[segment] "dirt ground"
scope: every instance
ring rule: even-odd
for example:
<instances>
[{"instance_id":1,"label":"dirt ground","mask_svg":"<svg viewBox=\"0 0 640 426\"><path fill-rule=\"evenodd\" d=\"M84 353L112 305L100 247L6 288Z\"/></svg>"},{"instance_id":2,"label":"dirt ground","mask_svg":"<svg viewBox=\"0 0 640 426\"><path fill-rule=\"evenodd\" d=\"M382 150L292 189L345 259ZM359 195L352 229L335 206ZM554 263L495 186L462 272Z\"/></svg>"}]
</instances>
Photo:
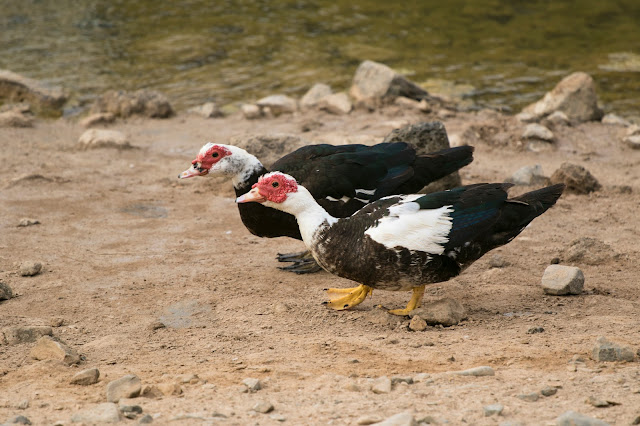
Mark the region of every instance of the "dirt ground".
<instances>
[{"instance_id":1,"label":"dirt ground","mask_svg":"<svg viewBox=\"0 0 640 426\"><path fill-rule=\"evenodd\" d=\"M496 250L510 265L492 269L490 252L455 280L427 287L425 301L451 297L464 304L469 318L453 328L429 327L420 333L407 329L408 319L391 316L375 306L404 307L411 294L379 291L354 310L334 312L321 305L326 287L347 287L353 284L324 272L303 277L277 270L276 253L303 250L302 242L286 239L261 239L250 235L239 220L230 182L217 178L176 179L206 141L226 143L231 136L290 132L316 143L375 143L403 124L435 120L436 116L390 107L374 113L357 111L347 116L312 113L249 122L236 115L216 120L183 115L167 120L131 119L110 126L127 134L135 149L79 149L78 138L85 129L72 120L38 121L33 129L0 129L0 279L11 286L17 297L0 303L0 328L54 324L53 334L85 357L80 365L69 367L57 361L35 361L28 355L34 343L0 344L0 422L22 414L34 424L70 424L73 414L106 401L106 384L127 374L137 374L144 386L178 383L182 395L125 400L154 416L154 424L356 424L361 417L381 420L407 410L424 423L495 425L552 425L560 414L571 410L615 424L628 425L640 414L640 363L597 363L589 357L599 335L640 350L639 208L640 204L640 154L619 142L625 128L597 123L556 127L557 149L535 153L517 143L523 124L493 113L458 113L444 120L451 141L475 145L475 161L461 172L463 183L504 180L521 166L541 164L547 177L566 160L586 167L604 187L591 195L566 194L510 244ZM586 291L580 296L547 296L539 284L547 265L555 258L584 270ZM570 242L583 237L594 238L611 247L598 249L585 261L565 262ZM397 383L389 394L371 392L371 382L382 376L414 377L418 372L431 375L417 384ZM91 366L100 369L100 382L89 387L69 384L74 373ZM466 377L447 373L484 365L493 367L496 376ZM24 278L17 271L25 260L42 261L42 273ZM532 401L520 398L549 386L558 389L555 395ZM260 378L263 388L255 393L242 393L244 378ZM484 417L483 406L498 403L505 407L500 416ZM275 409L266 415L251 410L259 400L271 403ZM615 403L603 409L587 402L589 396ZM17 227L23 216L40 220L37 226ZM301 131L311 119L315 124L310 132ZM536 326L544 332L528 334ZM166 327L153 330L158 321Z\"/></svg>"}]
</instances>

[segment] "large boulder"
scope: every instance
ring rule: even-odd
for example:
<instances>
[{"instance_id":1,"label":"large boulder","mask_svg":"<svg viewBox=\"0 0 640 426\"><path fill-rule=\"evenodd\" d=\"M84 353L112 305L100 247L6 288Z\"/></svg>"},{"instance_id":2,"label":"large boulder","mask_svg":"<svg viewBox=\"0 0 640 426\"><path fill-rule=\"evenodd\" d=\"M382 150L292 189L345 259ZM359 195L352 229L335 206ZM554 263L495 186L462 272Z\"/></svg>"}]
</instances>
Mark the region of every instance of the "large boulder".
<instances>
[{"instance_id":1,"label":"large boulder","mask_svg":"<svg viewBox=\"0 0 640 426\"><path fill-rule=\"evenodd\" d=\"M569 120L574 123L577 123L594 120L600 120L603 116L603 112L597 105L598 101L594 82L591 76L583 72L576 72L566 77L561 81L549 92L540 100L524 108L521 115L531 117L532 119L539 120L550 115L554 112L559 111L565 113Z\"/></svg>"},{"instance_id":2,"label":"large boulder","mask_svg":"<svg viewBox=\"0 0 640 426\"><path fill-rule=\"evenodd\" d=\"M35 113L47 116L58 116L62 115L62 108L68 97L60 87L50 87L38 81L23 76L8 70L0 70L0 99L3 99L10 103L21 102L28 103Z\"/></svg>"},{"instance_id":3,"label":"large boulder","mask_svg":"<svg viewBox=\"0 0 640 426\"><path fill-rule=\"evenodd\" d=\"M423 89L400 74L383 64L367 60L361 63L356 71L349 94L355 99L356 103L370 107L374 107L387 102L391 102L400 95L411 99L420 100L424 99L428 97L427 91Z\"/></svg>"},{"instance_id":4,"label":"large boulder","mask_svg":"<svg viewBox=\"0 0 640 426\"><path fill-rule=\"evenodd\" d=\"M115 116L125 118L135 115L140 115L152 118L167 118L173 115L174 111L167 98L162 94L158 92L149 90L139 90L134 92L118 91L109 91L105 93L94 102L91 109L91 114L104 113L111 113Z\"/></svg>"}]
</instances>

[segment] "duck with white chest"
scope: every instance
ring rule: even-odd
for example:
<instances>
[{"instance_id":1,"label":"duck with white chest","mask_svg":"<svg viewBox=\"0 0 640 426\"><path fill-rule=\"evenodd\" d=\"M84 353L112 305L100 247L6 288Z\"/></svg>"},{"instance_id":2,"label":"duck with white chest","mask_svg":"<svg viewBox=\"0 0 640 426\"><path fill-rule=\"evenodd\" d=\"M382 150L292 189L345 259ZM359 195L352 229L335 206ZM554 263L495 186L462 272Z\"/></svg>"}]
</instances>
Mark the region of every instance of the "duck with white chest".
<instances>
[{"instance_id":1,"label":"duck with white chest","mask_svg":"<svg viewBox=\"0 0 640 426\"><path fill-rule=\"evenodd\" d=\"M262 176L252 190L236 199L237 203L256 202L291 214L296 217L304 243L320 266L331 273L361 283L358 287L346 289L328 289L328 293L340 295L326 303L336 310L348 309L359 304L375 289L396 291L413 290L413 295L406 308L388 311L393 314L406 315L421 304L425 285L445 281L456 276L487 252L512 240L535 218L554 205L564 189L562 184L550 186L509 199L507 191L511 184L501 183L469 185L438 193L389 196L367 205L348 218L334 218L316 202L311 194L292 177L279 171Z\"/></svg>"}]
</instances>

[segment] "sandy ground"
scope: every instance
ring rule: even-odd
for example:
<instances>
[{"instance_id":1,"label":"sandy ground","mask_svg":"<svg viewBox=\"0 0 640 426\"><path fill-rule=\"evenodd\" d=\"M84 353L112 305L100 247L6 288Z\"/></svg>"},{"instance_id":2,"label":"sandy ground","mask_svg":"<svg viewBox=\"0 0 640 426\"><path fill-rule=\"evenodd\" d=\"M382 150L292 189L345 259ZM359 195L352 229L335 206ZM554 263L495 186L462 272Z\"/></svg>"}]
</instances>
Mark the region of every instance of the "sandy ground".
<instances>
[{"instance_id":1,"label":"sandy ground","mask_svg":"<svg viewBox=\"0 0 640 426\"><path fill-rule=\"evenodd\" d=\"M76 141L84 129L71 120L39 121L33 129L0 129L0 277L18 296L0 304L0 327L61 324L52 333L85 357L80 366L68 367L57 361L34 361L28 354L35 343L0 344L0 422L21 414L36 424L70 423L72 414L106 401L106 384L126 374L137 374L145 385L179 383L181 395L126 400L154 416L154 424L355 424L361 416L380 420L404 411L412 412L416 420L454 424L555 424L555 418L570 409L615 424L630 424L640 413L640 370L637 363L599 363L589 358L598 335L640 350L639 208L640 204L640 154L618 142L625 129L596 123L556 128L557 150L538 153L522 149L515 137L523 126L514 120L488 113L459 113L443 121L452 140L476 145L475 161L462 171L463 182L503 181L521 166L540 164L548 176L566 160L583 165L598 178L604 189L590 195L565 194L554 208L538 219L509 245L496 250L510 265L502 268L490 268L491 252L454 280L427 288L426 301L449 297L462 302L469 318L453 328L431 327L422 332L409 331L408 319L391 316L375 306L404 307L410 294L379 291L354 310L334 312L321 305L328 286L347 287L353 283L324 273L302 277L276 269L275 253L303 250L302 242L285 239L260 239L249 234L240 222L229 182L215 178L176 180L205 141L227 142L230 136L283 132L297 134L315 143L378 142L396 126L433 120L436 116L389 108L377 113L358 112L342 117L318 113L249 122L237 116L210 120L183 115L167 120L131 120L110 126L126 133L137 150L80 150ZM563 260L572 240L591 236L612 248L593 253L590 262L574 262L585 274L585 294L570 297L546 296L539 285L543 271L555 256ZM419 384L396 384L389 394L372 393L371 382L381 376L414 377L417 372L431 375ZM70 385L71 376L89 366L100 368L100 382L90 386ZM485 365L493 367L495 377L460 377L447 372ZM26 259L43 262L43 272L33 277L21 277L16 270ZM549 386L557 388L557 394L530 402L517 397ZM263 389L253 393L242 393L244 378L260 378ZM484 417L483 406L498 403L505 407L500 416ZM270 402L276 409L266 415L251 410L258 401ZM598 409L585 401L591 396L617 404ZM489 124L508 136L497 140L483 133ZM23 216L38 219L41 225L16 227ZM323 124L308 133L300 130L310 119ZM544 327L543 333L527 334L534 327ZM158 320L167 327L152 330ZM477 136L467 130L474 122Z\"/></svg>"}]
</instances>

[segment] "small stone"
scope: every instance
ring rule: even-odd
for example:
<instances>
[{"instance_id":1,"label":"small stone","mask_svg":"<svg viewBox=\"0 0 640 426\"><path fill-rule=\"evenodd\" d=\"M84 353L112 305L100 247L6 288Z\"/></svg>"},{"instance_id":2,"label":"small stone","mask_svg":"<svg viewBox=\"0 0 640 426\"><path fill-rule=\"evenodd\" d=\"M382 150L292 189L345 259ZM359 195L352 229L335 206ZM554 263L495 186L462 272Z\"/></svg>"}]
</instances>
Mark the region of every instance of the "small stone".
<instances>
[{"instance_id":1,"label":"small stone","mask_svg":"<svg viewBox=\"0 0 640 426\"><path fill-rule=\"evenodd\" d=\"M139 414L142 414L143 410L139 405L121 405L119 408L120 412L122 413L124 417L131 419L135 419Z\"/></svg>"},{"instance_id":2,"label":"small stone","mask_svg":"<svg viewBox=\"0 0 640 426\"><path fill-rule=\"evenodd\" d=\"M16 407L19 409L24 410L28 409L30 405L30 401L28 399L24 399L26 400L23 400L19 403L18 403Z\"/></svg>"},{"instance_id":3,"label":"small stone","mask_svg":"<svg viewBox=\"0 0 640 426\"><path fill-rule=\"evenodd\" d=\"M32 423L27 417L20 415L19 415L7 420L3 425L16 424L31 425Z\"/></svg>"},{"instance_id":4,"label":"small stone","mask_svg":"<svg viewBox=\"0 0 640 426\"><path fill-rule=\"evenodd\" d=\"M0 281L0 301L4 300L8 300L12 298L13 296L13 292L10 286L4 282Z\"/></svg>"},{"instance_id":5,"label":"small stone","mask_svg":"<svg viewBox=\"0 0 640 426\"><path fill-rule=\"evenodd\" d=\"M499 254L495 254L490 258L489 262L489 266L492 268L503 268L510 265L510 262L503 257L503 256Z\"/></svg>"},{"instance_id":6,"label":"small stone","mask_svg":"<svg viewBox=\"0 0 640 426\"><path fill-rule=\"evenodd\" d=\"M205 104L188 109L187 112L199 115L205 118L215 118L224 116L223 112L220 109L216 103L212 102L207 102Z\"/></svg>"},{"instance_id":7,"label":"small stone","mask_svg":"<svg viewBox=\"0 0 640 426\"><path fill-rule=\"evenodd\" d=\"M8 345L13 345L23 343L34 342L43 336L52 336L52 328L47 326L15 326L3 330L4 338Z\"/></svg>"},{"instance_id":8,"label":"small stone","mask_svg":"<svg viewBox=\"0 0 640 426\"><path fill-rule=\"evenodd\" d=\"M313 107L317 105L320 100L326 96L333 94L330 86L321 83L317 83L310 88L300 101L300 106L304 109L308 109Z\"/></svg>"},{"instance_id":9,"label":"small stone","mask_svg":"<svg viewBox=\"0 0 640 426\"><path fill-rule=\"evenodd\" d=\"M604 124L612 125L625 126L629 126L631 123L627 120L617 115L612 113L605 114L601 121Z\"/></svg>"},{"instance_id":10,"label":"small stone","mask_svg":"<svg viewBox=\"0 0 640 426\"><path fill-rule=\"evenodd\" d=\"M155 399L160 398L164 395L162 391L155 385L145 385L143 389L142 390L141 394L143 397Z\"/></svg>"},{"instance_id":11,"label":"small stone","mask_svg":"<svg viewBox=\"0 0 640 426\"><path fill-rule=\"evenodd\" d=\"M286 417L280 414L276 413L277 414L272 414L268 417L271 419L275 421L281 422L285 422L286 421Z\"/></svg>"},{"instance_id":12,"label":"small stone","mask_svg":"<svg viewBox=\"0 0 640 426\"><path fill-rule=\"evenodd\" d=\"M336 115L341 115L348 114L352 110L353 106L347 94L343 92L332 94L324 97L318 101L317 106L320 109Z\"/></svg>"},{"instance_id":13,"label":"small stone","mask_svg":"<svg viewBox=\"0 0 640 426\"><path fill-rule=\"evenodd\" d=\"M624 138L623 139L623 143L624 142L631 148L635 150L640 149L640 135L631 135L633 136L628 136Z\"/></svg>"},{"instance_id":14,"label":"small stone","mask_svg":"<svg viewBox=\"0 0 640 426\"><path fill-rule=\"evenodd\" d=\"M555 138L552 132L547 128L539 124L535 123L531 123L526 126L522 134L522 138L527 139L536 139L543 140L548 142L552 142Z\"/></svg>"},{"instance_id":15,"label":"small stone","mask_svg":"<svg viewBox=\"0 0 640 426\"><path fill-rule=\"evenodd\" d=\"M571 124L569 119L565 113L561 111L556 111L546 117L543 123L553 125L551 126L566 125Z\"/></svg>"},{"instance_id":16,"label":"small stone","mask_svg":"<svg viewBox=\"0 0 640 426\"><path fill-rule=\"evenodd\" d=\"M240 108L242 113L246 119L255 119L260 118L263 116L261 108L257 105L251 104L243 104Z\"/></svg>"},{"instance_id":17,"label":"small stone","mask_svg":"<svg viewBox=\"0 0 640 426\"><path fill-rule=\"evenodd\" d=\"M41 337L40 337L35 346L31 349L30 354L31 357L37 360L43 360L52 359L61 361L67 365L71 365L79 363L81 359L77 352L63 343L46 335Z\"/></svg>"},{"instance_id":18,"label":"small stone","mask_svg":"<svg viewBox=\"0 0 640 426\"><path fill-rule=\"evenodd\" d=\"M550 178L550 183L553 184L564 183L566 186L566 191L578 194L587 194L601 189L601 186L595 177L587 170L584 167L566 162L561 164L560 168L555 171Z\"/></svg>"},{"instance_id":19,"label":"small stone","mask_svg":"<svg viewBox=\"0 0 640 426\"><path fill-rule=\"evenodd\" d=\"M41 271L42 267L42 263L35 261L25 261L20 265L19 272L21 276L35 276Z\"/></svg>"},{"instance_id":20,"label":"small stone","mask_svg":"<svg viewBox=\"0 0 640 426\"><path fill-rule=\"evenodd\" d=\"M346 383L345 388L348 391L355 392L359 392L361 391L361 387L354 381L350 381Z\"/></svg>"},{"instance_id":21,"label":"small stone","mask_svg":"<svg viewBox=\"0 0 640 426\"><path fill-rule=\"evenodd\" d=\"M58 317L54 317L49 320L49 325L52 327L59 327L63 326L65 322L64 318Z\"/></svg>"},{"instance_id":22,"label":"small stone","mask_svg":"<svg viewBox=\"0 0 640 426\"><path fill-rule=\"evenodd\" d=\"M458 301L448 298L424 304L423 306L414 310L409 313L409 317L419 316L426 321L427 324L432 325L440 324L446 326L456 325L467 316L465 309Z\"/></svg>"},{"instance_id":23,"label":"small stone","mask_svg":"<svg viewBox=\"0 0 640 426\"><path fill-rule=\"evenodd\" d=\"M416 422L414 417L412 413L408 412L403 412L390 417L376 424L378 426L415 426Z\"/></svg>"},{"instance_id":24,"label":"small stone","mask_svg":"<svg viewBox=\"0 0 640 426\"><path fill-rule=\"evenodd\" d=\"M427 328L427 324L425 320L424 320L418 315L414 315L409 324L409 328L414 331L423 331Z\"/></svg>"},{"instance_id":25,"label":"small stone","mask_svg":"<svg viewBox=\"0 0 640 426\"><path fill-rule=\"evenodd\" d=\"M396 385L401 383L405 383L409 385L413 384L413 378L411 377L397 376L393 376L392 375L391 380L392 385Z\"/></svg>"},{"instance_id":26,"label":"small stone","mask_svg":"<svg viewBox=\"0 0 640 426\"><path fill-rule=\"evenodd\" d=\"M428 97L428 93L423 89L403 76L397 73L387 66L377 62L366 60L359 65L355 73L350 91L350 95L359 103L368 107L374 107L378 106L382 103L394 100L397 96L403 96L412 99L421 100Z\"/></svg>"},{"instance_id":27,"label":"small stone","mask_svg":"<svg viewBox=\"0 0 640 426\"><path fill-rule=\"evenodd\" d=\"M413 382L415 383L419 383L424 382L431 378L431 375L428 373L417 373L413 378Z\"/></svg>"},{"instance_id":28,"label":"small stone","mask_svg":"<svg viewBox=\"0 0 640 426\"><path fill-rule=\"evenodd\" d=\"M151 423L153 422L153 418L151 415L147 414L146 414L138 420L138 423L141 424L146 424Z\"/></svg>"},{"instance_id":29,"label":"small stone","mask_svg":"<svg viewBox=\"0 0 640 426\"><path fill-rule=\"evenodd\" d=\"M184 384L196 384L198 383L200 379L199 379L198 375L194 374L186 374L180 377L180 382Z\"/></svg>"},{"instance_id":30,"label":"small stone","mask_svg":"<svg viewBox=\"0 0 640 426\"><path fill-rule=\"evenodd\" d=\"M489 366L480 366L465 370L453 372L453 374L464 376L474 376L478 377L483 376L494 376L495 374L494 370Z\"/></svg>"},{"instance_id":31,"label":"small stone","mask_svg":"<svg viewBox=\"0 0 640 426\"><path fill-rule=\"evenodd\" d=\"M603 408L604 407L608 407L611 405L608 401L602 400L593 396L589 396L586 400L585 402L595 407Z\"/></svg>"},{"instance_id":32,"label":"small stone","mask_svg":"<svg viewBox=\"0 0 640 426\"><path fill-rule=\"evenodd\" d=\"M539 394L536 392L532 393L524 394L517 395L517 398L529 402L534 402L538 401L539 397Z\"/></svg>"},{"instance_id":33,"label":"small stone","mask_svg":"<svg viewBox=\"0 0 640 426\"><path fill-rule=\"evenodd\" d=\"M584 276L580 268L561 265L549 265L545 270L541 282L542 288L546 294L554 295L581 294L584 286Z\"/></svg>"},{"instance_id":34,"label":"small stone","mask_svg":"<svg viewBox=\"0 0 640 426\"><path fill-rule=\"evenodd\" d=\"M249 392L256 392L262 389L262 385L259 379L253 378L245 378L242 383L245 385Z\"/></svg>"},{"instance_id":35,"label":"small stone","mask_svg":"<svg viewBox=\"0 0 640 426\"><path fill-rule=\"evenodd\" d=\"M116 404L111 402L107 402L88 408L77 413L72 416L71 421L74 423L98 424L107 423L118 423L120 420L120 413Z\"/></svg>"},{"instance_id":36,"label":"small stone","mask_svg":"<svg viewBox=\"0 0 640 426\"><path fill-rule=\"evenodd\" d=\"M507 182L513 183L517 185L547 185L549 182L549 178L544 175L541 165L537 164L532 166L526 166L522 167L514 172L511 177L507 179Z\"/></svg>"},{"instance_id":37,"label":"small stone","mask_svg":"<svg viewBox=\"0 0 640 426\"><path fill-rule=\"evenodd\" d=\"M72 384L86 386L94 384L98 382L100 374L97 368L84 369L86 370L81 371L74 375L70 382Z\"/></svg>"},{"instance_id":38,"label":"small stone","mask_svg":"<svg viewBox=\"0 0 640 426\"><path fill-rule=\"evenodd\" d=\"M111 113L95 113L97 114L92 114L83 119L80 123L83 127L87 128L99 125L111 124L111 123L115 122L115 115Z\"/></svg>"},{"instance_id":39,"label":"small stone","mask_svg":"<svg viewBox=\"0 0 640 426\"><path fill-rule=\"evenodd\" d=\"M274 406L270 403L265 401L259 401L255 403L255 404L252 408L252 410L260 413L266 414L274 410Z\"/></svg>"},{"instance_id":40,"label":"small stone","mask_svg":"<svg viewBox=\"0 0 640 426\"><path fill-rule=\"evenodd\" d=\"M495 415L500 415L502 412L504 408L502 404L491 404L493 405L488 405L483 407L484 415L486 417L492 416Z\"/></svg>"},{"instance_id":41,"label":"small stone","mask_svg":"<svg viewBox=\"0 0 640 426\"><path fill-rule=\"evenodd\" d=\"M640 425L640 415L638 415L631 423L631 425Z\"/></svg>"},{"instance_id":42,"label":"small stone","mask_svg":"<svg viewBox=\"0 0 640 426\"><path fill-rule=\"evenodd\" d=\"M629 127L626 132L626 136L629 136L640 135L640 125L635 125L636 124L629 126Z\"/></svg>"},{"instance_id":43,"label":"small stone","mask_svg":"<svg viewBox=\"0 0 640 426\"><path fill-rule=\"evenodd\" d=\"M155 321L150 324L147 327L149 331L155 331L159 329L163 329L167 327L166 326L163 322L159 321Z\"/></svg>"},{"instance_id":44,"label":"small stone","mask_svg":"<svg viewBox=\"0 0 640 426\"><path fill-rule=\"evenodd\" d=\"M527 330L527 334L534 334L541 333L545 331L543 327L532 327Z\"/></svg>"},{"instance_id":45,"label":"small stone","mask_svg":"<svg viewBox=\"0 0 640 426\"><path fill-rule=\"evenodd\" d=\"M109 383L106 388L106 396L108 402L117 402L123 398L134 398L140 395L141 391L141 381L136 375L130 374L122 377Z\"/></svg>"},{"instance_id":46,"label":"small stone","mask_svg":"<svg viewBox=\"0 0 640 426\"><path fill-rule=\"evenodd\" d=\"M28 103L37 113L50 116L60 116L62 113L62 108L68 97L60 87L52 87L45 85L38 81L7 70L0 70L0 98L12 100L20 99L20 101Z\"/></svg>"},{"instance_id":47,"label":"small stone","mask_svg":"<svg viewBox=\"0 0 640 426\"><path fill-rule=\"evenodd\" d=\"M261 108L269 108L272 113L276 116L285 113L294 113L297 109L297 104L296 100L286 95L279 94L277 95L271 95L261 99L255 103Z\"/></svg>"},{"instance_id":48,"label":"small stone","mask_svg":"<svg viewBox=\"0 0 640 426\"><path fill-rule=\"evenodd\" d=\"M609 426L609 424L601 420L597 419L572 411L568 411L560 415L556 420L556 426Z\"/></svg>"},{"instance_id":49,"label":"small stone","mask_svg":"<svg viewBox=\"0 0 640 426\"><path fill-rule=\"evenodd\" d=\"M79 137L78 142L83 150L104 148L127 149L132 149L133 147L129 142L125 134L119 131L114 130L94 129L90 129L86 131Z\"/></svg>"},{"instance_id":50,"label":"small stone","mask_svg":"<svg viewBox=\"0 0 640 426\"><path fill-rule=\"evenodd\" d=\"M356 420L356 424L359 425L369 425L376 424L382 421L383 420L380 416L372 415L363 415Z\"/></svg>"},{"instance_id":51,"label":"small stone","mask_svg":"<svg viewBox=\"0 0 640 426\"><path fill-rule=\"evenodd\" d=\"M40 224L40 221L36 219L28 218L24 217L26 218L21 218L19 222L18 227L24 227Z\"/></svg>"},{"instance_id":52,"label":"small stone","mask_svg":"<svg viewBox=\"0 0 640 426\"><path fill-rule=\"evenodd\" d=\"M167 383L163 383L157 384L157 389L165 396L177 396L182 394L183 390L181 386L176 383L169 382Z\"/></svg>"},{"instance_id":53,"label":"small stone","mask_svg":"<svg viewBox=\"0 0 640 426\"><path fill-rule=\"evenodd\" d=\"M392 383L390 378L383 376L376 379L373 383L371 389L373 393L378 394L387 394L391 392Z\"/></svg>"},{"instance_id":54,"label":"small stone","mask_svg":"<svg viewBox=\"0 0 640 426\"><path fill-rule=\"evenodd\" d=\"M543 396L547 397L552 396L556 394L558 389L554 387L550 386L547 386L540 391L540 392Z\"/></svg>"},{"instance_id":55,"label":"small stone","mask_svg":"<svg viewBox=\"0 0 640 426\"><path fill-rule=\"evenodd\" d=\"M522 111L515 116L518 121L525 123L532 123L537 121L541 118L540 117L534 114Z\"/></svg>"},{"instance_id":56,"label":"small stone","mask_svg":"<svg viewBox=\"0 0 640 426\"><path fill-rule=\"evenodd\" d=\"M634 360L635 356L633 349L629 347L619 345L608 340L604 337L599 337L596 342L596 344L592 351L592 359L599 361L621 361L630 362Z\"/></svg>"}]
</instances>

